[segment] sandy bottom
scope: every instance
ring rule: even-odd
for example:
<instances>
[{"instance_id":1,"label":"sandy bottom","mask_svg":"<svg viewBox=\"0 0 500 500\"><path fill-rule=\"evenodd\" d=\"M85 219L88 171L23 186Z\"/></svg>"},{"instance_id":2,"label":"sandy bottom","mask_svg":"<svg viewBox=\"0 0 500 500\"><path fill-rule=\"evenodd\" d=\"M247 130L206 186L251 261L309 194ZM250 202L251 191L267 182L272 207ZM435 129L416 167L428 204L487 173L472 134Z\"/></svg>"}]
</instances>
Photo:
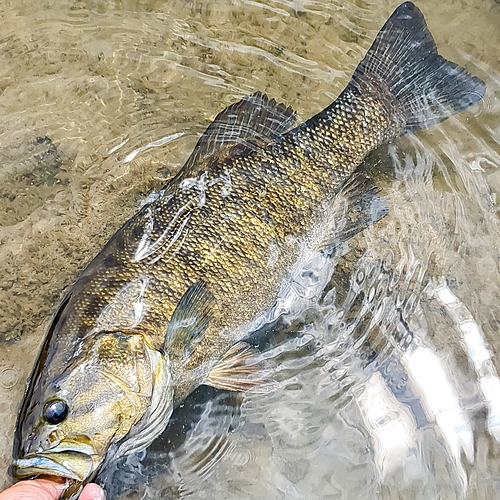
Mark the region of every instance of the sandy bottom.
<instances>
[{"instance_id":1,"label":"sandy bottom","mask_svg":"<svg viewBox=\"0 0 500 500\"><path fill-rule=\"evenodd\" d=\"M418 1L441 53L487 82L484 102L438 126L384 149L372 159L373 168L385 165L396 173L386 187L390 216L349 243L350 252L339 258L332 284L337 291L293 320L296 334L267 353L281 387L271 394L228 395L202 389L187 402L161 440L154 444L147 456L136 456L100 477L112 497L130 498L409 499L494 498L500 490L500 383L498 371L500 300L498 195L500 191L500 5L492 0L444 2ZM335 99L397 1L216 0L101 0L3 1L0 6L0 113L0 421L0 487L7 485L14 425L25 384L51 316L68 285L150 192L158 189L182 166L200 133L221 109L257 89L295 108L302 120L311 116ZM137 152L138 148L171 135L169 143Z\"/></svg>"}]
</instances>

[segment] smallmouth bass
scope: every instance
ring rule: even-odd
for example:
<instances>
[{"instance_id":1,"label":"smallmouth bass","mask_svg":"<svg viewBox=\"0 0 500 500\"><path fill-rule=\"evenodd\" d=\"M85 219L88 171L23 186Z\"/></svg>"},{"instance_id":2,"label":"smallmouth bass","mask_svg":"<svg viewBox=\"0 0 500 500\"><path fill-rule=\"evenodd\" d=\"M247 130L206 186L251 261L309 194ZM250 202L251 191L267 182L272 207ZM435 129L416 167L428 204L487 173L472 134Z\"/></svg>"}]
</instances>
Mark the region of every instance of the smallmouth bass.
<instances>
[{"instance_id":1,"label":"smallmouth bass","mask_svg":"<svg viewBox=\"0 0 500 500\"><path fill-rule=\"evenodd\" d=\"M254 331L289 310L304 293L299 277L304 268L324 269L337 244L384 216L388 208L357 169L367 154L381 144L437 123L482 99L485 84L458 66L440 57L420 11L412 3L404 3L391 15L340 96L324 110L297 127L295 111L257 92L222 111L202 136L182 170L112 238L78 278L57 310L30 380L17 425L13 469L14 477L23 478L44 474L67 478L71 484L66 497L74 496L108 462L146 447L165 429L174 408L201 383L231 390L244 390L262 382L255 372L250 349L243 340ZM346 222L341 228L336 215L338 198L347 200ZM320 292L322 282L312 288Z\"/></svg>"}]
</instances>

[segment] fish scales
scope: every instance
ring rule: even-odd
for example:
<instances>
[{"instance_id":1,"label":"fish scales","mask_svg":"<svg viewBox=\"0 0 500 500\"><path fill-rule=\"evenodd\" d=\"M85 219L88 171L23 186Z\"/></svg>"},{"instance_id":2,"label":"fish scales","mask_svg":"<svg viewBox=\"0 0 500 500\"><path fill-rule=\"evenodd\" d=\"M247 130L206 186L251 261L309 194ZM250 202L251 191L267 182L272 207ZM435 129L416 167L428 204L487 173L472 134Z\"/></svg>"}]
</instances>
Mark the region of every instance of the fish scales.
<instances>
[{"instance_id":1,"label":"fish scales","mask_svg":"<svg viewBox=\"0 0 500 500\"><path fill-rule=\"evenodd\" d=\"M296 242L307 233L307 227L315 224L325 211L324 202L360 163L363 157L389 134L396 135L389 128L390 119L382 113L379 102L368 98L356 102L352 93L344 93L329 111L318 116L312 124L284 137L282 142L262 150L253 151L246 156L208 162L198 166L198 170L178 176L159 198L141 212L123 232L123 239L128 242L119 256L121 264L116 285L111 287L108 280L97 290L106 290L105 298L83 312L92 322L113 290L119 291L125 283L146 276L150 281L144 300L147 311L134 331L150 337L149 343L157 349L163 344L165 328L183 291L192 283L202 279L208 284L220 309L230 312L211 324L193 354L187 369L226 351L238 338L229 330L251 320L259 311L271 307L285 275L297 259L300 248ZM153 268L142 261L135 262L131 251L138 246L137 239L144 236L144 219L153 214L155 229L150 236L152 243L164 238L163 247L172 241L164 236L164 232L171 222L171 216L189 206L189 222L184 226L183 245L175 254L156 261ZM282 242L277 262L271 271L267 265L270 242ZM220 196L220 179L223 174L231 178L230 194ZM96 285L95 277L79 293L92 295ZM191 179L199 179L203 176L204 186L195 183L187 188L180 187ZM202 204L192 203L201 194L204 199ZM230 306L237 300L238 310ZM286 238L295 238L287 245ZM241 336L247 333L238 329Z\"/></svg>"},{"instance_id":2,"label":"fish scales","mask_svg":"<svg viewBox=\"0 0 500 500\"><path fill-rule=\"evenodd\" d=\"M18 479L41 474L65 477L70 482L65 497L72 497L106 465L121 456L146 448L166 427L173 408L202 383L225 389L244 390L260 382L250 348L242 341L256 329L292 308L296 297L309 294L300 278L303 270L328 273L328 261L335 246L386 215L387 207L361 169L365 156L380 144L439 122L482 99L485 84L439 55L421 12L408 1L399 7L384 25L344 91L330 106L297 127L295 111L257 92L222 111L204 133L182 170L115 234L72 286L56 313L34 369L19 417L15 439L13 473ZM311 290L319 294L322 279Z\"/></svg>"}]
</instances>

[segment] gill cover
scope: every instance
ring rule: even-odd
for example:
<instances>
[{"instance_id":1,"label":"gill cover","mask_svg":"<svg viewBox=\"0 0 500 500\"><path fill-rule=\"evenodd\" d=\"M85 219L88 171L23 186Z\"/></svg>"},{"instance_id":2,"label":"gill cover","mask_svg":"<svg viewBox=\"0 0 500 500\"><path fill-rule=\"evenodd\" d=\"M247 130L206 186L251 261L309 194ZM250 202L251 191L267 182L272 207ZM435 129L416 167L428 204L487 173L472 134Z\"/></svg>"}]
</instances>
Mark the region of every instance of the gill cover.
<instances>
[{"instance_id":1,"label":"gill cover","mask_svg":"<svg viewBox=\"0 0 500 500\"><path fill-rule=\"evenodd\" d=\"M118 332L101 332L88 335L60 372L50 361L59 359L53 355L52 332L64 323L64 310L68 303L66 298L60 309L38 359L17 424L12 472L15 477L22 478L43 474L65 477L80 485L92 479L107 461L146 447L161 433L169 419L173 405L173 391L167 357L149 347L141 335Z\"/></svg>"}]
</instances>

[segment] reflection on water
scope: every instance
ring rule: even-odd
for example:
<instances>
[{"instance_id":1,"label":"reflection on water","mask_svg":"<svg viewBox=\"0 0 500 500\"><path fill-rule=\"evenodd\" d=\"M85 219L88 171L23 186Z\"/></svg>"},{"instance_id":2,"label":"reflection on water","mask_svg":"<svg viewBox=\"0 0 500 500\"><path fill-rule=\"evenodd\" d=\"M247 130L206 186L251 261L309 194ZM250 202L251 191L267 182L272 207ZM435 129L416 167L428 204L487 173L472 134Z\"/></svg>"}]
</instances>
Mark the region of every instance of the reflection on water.
<instances>
[{"instance_id":1,"label":"reflection on water","mask_svg":"<svg viewBox=\"0 0 500 500\"><path fill-rule=\"evenodd\" d=\"M485 102L442 124L374 154L369 163L379 177L391 211L385 219L344 246L335 258L336 267L326 293L258 338L280 387L270 394L231 395L202 387L177 411L165 434L146 453L131 457L100 477L112 495L134 498L296 498L415 499L493 498L500 485L500 381L498 374L500 292L497 195L500 191L500 62L498 57L500 6L491 0L470 0L461 4L418 1L442 54L487 82ZM3 114L0 129L0 307L0 416L5 424L0 431L0 485L6 485L14 421L26 379L48 321L64 289L110 236L144 199L180 167L206 125L223 107L258 89L295 108L303 120L326 106L338 93L382 24L398 3L393 1L290 1L89 0L33 2L3 2L0 8L3 29L0 38L0 106Z\"/></svg>"}]
</instances>

